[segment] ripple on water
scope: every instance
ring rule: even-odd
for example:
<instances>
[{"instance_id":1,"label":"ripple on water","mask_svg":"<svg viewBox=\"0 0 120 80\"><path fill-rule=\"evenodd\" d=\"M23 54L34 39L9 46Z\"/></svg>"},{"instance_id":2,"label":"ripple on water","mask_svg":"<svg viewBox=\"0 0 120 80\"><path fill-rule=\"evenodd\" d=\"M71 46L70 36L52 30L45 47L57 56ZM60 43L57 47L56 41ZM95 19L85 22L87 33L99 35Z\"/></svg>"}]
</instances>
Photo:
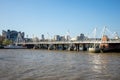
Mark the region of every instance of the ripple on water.
<instances>
[{"instance_id":1,"label":"ripple on water","mask_svg":"<svg viewBox=\"0 0 120 80\"><path fill-rule=\"evenodd\" d=\"M29 50L25 49L27 50L0 50L0 80L120 80L119 73L120 75L120 54L112 53L106 54L108 53L102 54L90 54L86 52L73 52L55 51L36 50Z\"/></svg>"}]
</instances>

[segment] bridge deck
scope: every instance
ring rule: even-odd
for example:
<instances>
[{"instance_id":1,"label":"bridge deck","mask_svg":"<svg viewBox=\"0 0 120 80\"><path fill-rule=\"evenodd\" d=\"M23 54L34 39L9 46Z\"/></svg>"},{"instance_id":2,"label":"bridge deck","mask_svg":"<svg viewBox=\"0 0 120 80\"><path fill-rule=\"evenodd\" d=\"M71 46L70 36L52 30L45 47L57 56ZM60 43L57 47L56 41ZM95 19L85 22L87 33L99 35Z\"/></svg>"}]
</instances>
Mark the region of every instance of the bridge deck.
<instances>
[{"instance_id":1,"label":"bridge deck","mask_svg":"<svg viewBox=\"0 0 120 80\"><path fill-rule=\"evenodd\" d=\"M115 43L120 43L120 40L107 41L103 41L99 40L100 41L93 40L89 41L47 41L33 42L20 42L15 44L86 44L93 43L97 44L106 43L112 43L110 44Z\"/></svg>"}]
</instances>

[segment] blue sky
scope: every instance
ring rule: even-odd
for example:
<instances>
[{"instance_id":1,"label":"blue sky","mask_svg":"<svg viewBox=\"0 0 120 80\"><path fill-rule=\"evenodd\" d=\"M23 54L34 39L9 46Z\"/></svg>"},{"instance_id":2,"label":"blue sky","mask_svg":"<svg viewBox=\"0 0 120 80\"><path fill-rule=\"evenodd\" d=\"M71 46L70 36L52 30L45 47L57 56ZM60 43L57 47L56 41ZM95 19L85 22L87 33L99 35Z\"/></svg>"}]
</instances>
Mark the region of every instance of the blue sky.
<instances>
[{"instance_id":1,"label":"blue sky","mask_svg":"<svg viewBox=\"0 0 120 80\"><path fill-rule=\"evenodd\" d=\"M87 35L92 35L92 32L95 27L97 27L97 33L98 35L101 33L104 26L107 26L108 29L113 32L118 32L119 35L120 33L120 0L0 0L0 33L4 30L10 29L13 30L21 31L26 32L24 33L30 37L32 36L32 35L40 37L42 33L46 35L44 36L48 36L47 33L52 36L56 34L62 35L66 35L67 33L67 31L69 31L71 36L76 36L80 34L81 33L83 33Z\"/></svg>"}]
</instances>

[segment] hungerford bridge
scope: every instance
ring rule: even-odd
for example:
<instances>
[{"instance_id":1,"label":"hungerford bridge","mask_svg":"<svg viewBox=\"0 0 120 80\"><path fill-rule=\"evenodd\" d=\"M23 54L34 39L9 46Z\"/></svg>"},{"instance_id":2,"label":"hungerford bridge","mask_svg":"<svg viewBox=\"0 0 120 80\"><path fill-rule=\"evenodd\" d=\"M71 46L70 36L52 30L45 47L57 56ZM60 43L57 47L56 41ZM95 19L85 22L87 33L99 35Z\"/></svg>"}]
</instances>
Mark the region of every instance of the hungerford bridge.
<instances>
[{"instance_id":1,"label":"hungerford bridge","mask_svg":"<svg viewBox=\"0 0 120 80\"><path fill-rule=\"evenodd\" d=\"M57 50L61 49L64 50L74 50L78 51L81 50L87 50L87 48L92 47L96 47L103 48L104 47L105 48L120 49L120 39L107 40L101 39L99 40L90 40L76 41L46 41L32 42L16 42L17 45L23 45L27 47L28 48L33 48L42 49Z\"/></svg>"},{"instance_id":2,"label":"hungerford bridge","mask_svg":"<svg viewBox=\"0 0 120 80\"><path fill-rule=\"evenodd\" d=\"M54 49L54 50L58 49L67 50L65 49L70 50L78 50L76 51L82 50L86 50L91 47L96 47L101 49L105 48L103 49L119 49L120 51L120 37L119 39L118 35L116 39L111 39L109 38L105 35L103 35L101 39L95 39L97 38L84 40L74 41L43 41L29 42L25 42L21 40L23 42L20 42L20 39L22 39L20 35L18 35L18 38L15 44L18 45L23 45L27 47L28 48L32 48L47 49ZM105 33L105 30L107 30L105 26L103 33ZM94 31L94 35L96 32L96 28Z\"/></svg>"},{"instance_id":3,"label":"hungerford bridge","mask_svg":"<svg viewBox=\"0 0 120 80\"><path fill-rule=\"evenodd\" d=\"M31 44L35 45L44 44L89 44L89 43L93 44L91 43L95 44L93 43L98 44L110 44L114 43L112 44L116 43L120 43L120 40L114 40L116 39L108 41L96 40L90 40L76 41L44 41L30 42L16 42L16 44L21 45L30 45L28 44L32 45Z\"/></svg>"}]
</instances>

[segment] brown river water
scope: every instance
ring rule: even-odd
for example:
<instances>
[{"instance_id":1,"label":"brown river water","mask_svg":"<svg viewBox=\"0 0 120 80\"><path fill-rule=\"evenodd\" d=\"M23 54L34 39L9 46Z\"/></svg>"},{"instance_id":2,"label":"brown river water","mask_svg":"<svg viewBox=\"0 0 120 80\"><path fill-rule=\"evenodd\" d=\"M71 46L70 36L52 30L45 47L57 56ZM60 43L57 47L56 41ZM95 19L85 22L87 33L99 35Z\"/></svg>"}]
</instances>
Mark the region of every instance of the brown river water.
<instances>
[{"instance_id":1,"label":"brown river water","mask_svg":"<svg viewBox=\"0 0 120 80\"><path fill-rule=\"evenodd\" d=\"M120 80L120 53L91 53L80 51L80 52L62 51L55 51L41 50L17 49L1 49L0 52L0 80Z\"/></svg>"}]
</instances>

